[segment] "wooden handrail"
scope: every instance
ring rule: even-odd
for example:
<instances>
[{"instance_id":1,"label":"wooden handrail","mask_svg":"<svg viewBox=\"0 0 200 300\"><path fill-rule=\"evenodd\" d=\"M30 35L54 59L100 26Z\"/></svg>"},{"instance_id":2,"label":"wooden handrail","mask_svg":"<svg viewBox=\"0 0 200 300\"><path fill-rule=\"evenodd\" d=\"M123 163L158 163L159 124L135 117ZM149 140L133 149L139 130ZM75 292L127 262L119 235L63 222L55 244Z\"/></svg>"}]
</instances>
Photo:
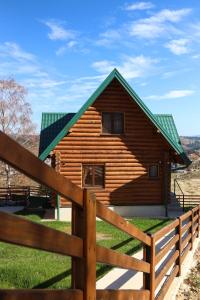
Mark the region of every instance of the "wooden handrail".
<instances>
[{"instance_id":1,"label":"wooden handrail","mask_svg":"<svg viewBox=\"0 0 200 300\"><path fill-rule=\"evenodd\" d=\"M173 279L177 276L178 272L179 269L177 265L173 270L166 282L160 292L156 298L156 300L163 300L173 280Z\"/></svg>"},{"instance_id":2,"label":"wooden handrail","mask_svg":"<svg viewBox=\"0 0 200 300\"><path fill-rule=\"evenodd\" d=\"M163 299L173 280L175 276L181 276L181 266L187 254L192 247L194 240L198 234L199 228L200 204L194 208L183 215L173 222L166 226L162 229L153 235L155 239L161 243L163 242L166 236L168 236L169 232L173 233L168 242L161 249L157 251L156 255L154 273L156 274L155 283L158 290L157 299ZM155 271L157 269L157 265L162 263L162 267L159 273ZM164 285L159 285L165 276L166 279L163 284ZM167 274L168 270L174 265L170 274ZM185 234L187 230L189 234Z\"/></svg>"},{"instance_id":3,"label":"wooden handrail","mask_svg":"<svg viewBox=\"0 0 200 300\"><path fill-rule=\"evenodd\" d=\"M175 220L171 223L162 228L154 234L152 235L154 236L156 241L163 237L164 236L168 233L176 228L179 224L179 222L177 218L176 220Z\"/></svg>"},{"instance_id":4,"label":"wooden handrail","mask_svg":"<svg viewBox=\"0 0 200 300\"><path fill-rule=\"evenodd\" d=\"M130 290L97 290L96 295L96 300L114 300L112 299L119 300L149 300L149 290L132 290L128 289Z\"/></svg>"},{"instance_id":5,"label":"wooden handrail","mask_svg":"<svg viewBox=\"0 0 200 300\"><path fill-rule=\"evenodd\" d=\"M156 277L155 283L156 285L157 288L158 286L164 277L167 273L168 271L175 262L179 255L178 251L176 250L173 254L169 259L165 265Z\"/></svg>"},{"instance_id":6,"label":"wooden handrail","mask_svg":"<svg viewBox=\"0 0 200 300\"><path fill-rule=\"evenodd\" d=\"M156 256L156 260L155 258L156 264L169 252L169 251L176 243L179 239L179 235L177 234L175 235L174 235L172 239L160 250Z\"/></svg>"},{"instance_id":7,"label":"wooden handrail","mask_svg":"<svg viewBox=\"0 0 200 300\"><path fill-rule=\"evenodd\" d=\"M18 289L14 290L10 289L0 289L0 299L3 300L83 300L83 291L76 289L77 290L63 289L57 289L59 290L51 289L46 290L38 289Z\"/></svg>"},{"instance_id":8,"label":"wooden handrail","mask_svg":"<svg viewBox=\"0 0 200 300\"><path fill-rule=\"evenodd\" d=\"M75 203L81 206L83 205L83 193L82 189L68 179L58 173L52 168L40 160L34 155L11 138L4 133L0 132L0 159L12 166L14 168L20 171L29 177L38 182L46 186L55 191L59 194L68 199L73 203Z\"/></svg>"},{"instance_id":9,"label":"wooden handrail","mask_svg":"<svg viewBox=\"0 0 200 300\"><path fill-rule=\"evenodd\" d=\"M83 241L79 238L57 230L48 227L34 222L21 217L3 212L0 212L0 219L3 225L4 226L0 226L0 240L5 242L15 244L32 248L39 249L60 254L78 257L82 257L83 253Z\"/></svg>"},{"instance_id":10,"label":"wooden handrail","mask_svg":"<svg viewBox=\"0 0 200 300\"><path fill-rule=\"evenodd\" d=\"M132 224L130 223L118 214L99 202L97 202L97 216L103 220L114 226L119 229L133 237L145 244L150 246L151 244L151 238L145 233Z\"/></svg>"},{"instance_id":11,"label":"wooden handrail","mask_svg":"<svg viewBox=\"0 0 200 300\"><path fill-rule=\"evenodd\" d=\"M111 249L106 248L102 246L97 246L96 251L96 256L97 262L98 262L127 269L135 270L147 273L151 272L150 271L150 264L146 262L127 255L125 254L119 253Z\"/></svg>"}]
</instances>

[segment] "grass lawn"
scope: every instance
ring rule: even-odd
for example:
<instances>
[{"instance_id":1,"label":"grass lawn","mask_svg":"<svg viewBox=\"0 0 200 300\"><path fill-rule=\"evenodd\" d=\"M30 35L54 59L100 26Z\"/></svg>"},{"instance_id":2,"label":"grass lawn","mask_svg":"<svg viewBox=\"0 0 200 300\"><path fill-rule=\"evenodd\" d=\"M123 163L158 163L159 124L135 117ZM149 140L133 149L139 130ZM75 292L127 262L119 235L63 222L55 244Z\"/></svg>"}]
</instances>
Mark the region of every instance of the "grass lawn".
<instances>
[{"instance_id":1,"label":"grass lawn","mask_svg":"<svg viewBox=\"0 0 200 300\"><path fill-rule=\"evenodd\" d=\"M44 251L25 248L4 243L0 243L0 288L66 288L70 287L71 279L70 271L71 265L71 259L68 257L50 253ZM140 248L140 243L112 226L102 221L97 221L97 244L128 254L132 254ZM166 225L170 221L166 220L155 219L135 218L129 221L142 230L149 232L154 232ZM42 223L47 226L70 233L71 230L69 222L60 222L56 221L48 222L41 222L41 219L39 215L27 215L22 212L17 214L25 215L31 220ZM111 267L98 264L97 267L97 278L102 277ZM61 281L54 283L55 280L50 280L55 277Z\"/></svg>"}]
</instances>

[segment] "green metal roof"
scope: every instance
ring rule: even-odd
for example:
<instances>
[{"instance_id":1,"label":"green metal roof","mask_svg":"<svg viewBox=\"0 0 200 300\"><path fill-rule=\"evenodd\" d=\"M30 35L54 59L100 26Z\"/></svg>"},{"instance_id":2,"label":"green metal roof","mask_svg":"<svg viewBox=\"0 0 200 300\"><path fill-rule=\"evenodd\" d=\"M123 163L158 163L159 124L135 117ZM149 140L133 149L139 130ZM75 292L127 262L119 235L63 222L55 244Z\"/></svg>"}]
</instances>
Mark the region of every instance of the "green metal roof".
<instances>
[{"instance_id":1,"label":"green metal roof","mask_svg":"<svg viewBox=\"0 0 200 300\"><path fill-rule=\"evenodd\" d=\"M158 122L165 130L174 142L175 143L180 145L180 147L182 147L180 139L174 122L173 116L170 114L154 114L154 115Z\"/></svg>"},{"instance_id":2,"label":"green metal roof","mask_svg":"<svg viewBox=\"0 0 200 300\"><path fill-rule=\"evenodd\" d=\"M179 149L179 153L182 153L182 157L185 162L187 165L191 163L189 159L185 153L178 133L177 130L173 117L171 114L156 114L154 115L160 125L168 134L174 142L174 144L176 144Z\"/></svg>"},{"instance_id":3,"label":"green metal roof","mask_svg":"<svg viewBox=\"0 0 200 300\"><path fill-rule=\"evenodd\" d=\"M41 159L41 155L46 152L47 148L48 150L49 145L51 145L54 140L59 134L66 125L72 118L75 114L76 113L42 113L41 130L40 136L39 151L39 156Z\"/></svg>"},{"instance_id":4,"label":"green metal roof","mask_svg":"<svg viewBox=\"0 0 200 300\"><path fill-rule=\"evenodd\" d=\"M118 80L132 98L140 107L173 148L182 159L185 164L189 164L190 162L185 153L181 145L177 139L178 134L174 123L173 118L168 120L160 115L154 115L147 107L144 103L126 81L115 68L97 89L80 109L76 114L70 114L70 118L65 119L68 114L63 114L59 119L59 114L55 114L58 118L55 117L57 123L56 130L54 129L53 122L53 114L49 115L44 113L42 117L43 117L42 124L40 142L41 144L39 152L39 159L44 160L64 136L68 133L70 128L77 122L82 115L94 102L97 98L105 89L111 82L114 78ZM45 140L46 131L47 133L47 138L48 142L43 140ZM44 125L49 122L46 120L50 120L50 125ZM50 133L52 127L54 132L55 133ZM170 124L175 127L170 129ZM176 130L177 135L175 133Z\"/></svg>"}]
</instances>

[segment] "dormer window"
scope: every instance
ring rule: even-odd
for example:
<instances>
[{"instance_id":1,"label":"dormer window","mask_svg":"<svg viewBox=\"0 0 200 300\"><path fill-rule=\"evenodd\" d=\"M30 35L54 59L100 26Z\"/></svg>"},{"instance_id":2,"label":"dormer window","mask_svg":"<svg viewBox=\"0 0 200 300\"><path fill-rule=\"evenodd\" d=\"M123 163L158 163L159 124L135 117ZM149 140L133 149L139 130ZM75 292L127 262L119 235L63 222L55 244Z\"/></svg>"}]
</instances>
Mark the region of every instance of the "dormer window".
<instances>
[{"instance_id":1,"label":"dormer window","mask_svg":"<svg viewBox=\"0 0 200 300\"><path fill-rule=\"evenodd\" d=\"M102 115L102 133L105 134L123 134L124 132L124 113L118 112L103 112Z\"/></svg>"}]
</instances>

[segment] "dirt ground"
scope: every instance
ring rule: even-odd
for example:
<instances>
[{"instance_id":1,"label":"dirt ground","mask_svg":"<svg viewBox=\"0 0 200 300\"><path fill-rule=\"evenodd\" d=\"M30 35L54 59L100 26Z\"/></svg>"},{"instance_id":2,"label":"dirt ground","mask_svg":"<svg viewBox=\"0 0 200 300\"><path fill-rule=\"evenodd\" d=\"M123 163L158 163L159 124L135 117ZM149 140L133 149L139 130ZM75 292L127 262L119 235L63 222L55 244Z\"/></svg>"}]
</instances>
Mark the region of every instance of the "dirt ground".
<instances>
[{"instance_id":1,"label":"dirt ground","mask_svg":"<svg viewBox=\"0 0 200 300\"><path fill-rule=\"evenodd\" d=\"M196 264L195 266L190 272L187 277L182 284L177 295L176 300L200 300L200 247L196 250L195 255Z\"/></svg>"},{"instance_id":2,"label":"dirt ground","mask_svg":"<svg viewBox=\"0 0 200 300\"><path fill-rule=\"evenodd\" d=\"M172 192L173 190L173 179L175 178L177 179L179 183L181 188L186 195L200 195L200 170L196 170L196 171L189 172L185 174L180 174L176 173L172 174ZM179 193L179 191L177 188L177 193Z\"/></svg>"}]
</instances>

